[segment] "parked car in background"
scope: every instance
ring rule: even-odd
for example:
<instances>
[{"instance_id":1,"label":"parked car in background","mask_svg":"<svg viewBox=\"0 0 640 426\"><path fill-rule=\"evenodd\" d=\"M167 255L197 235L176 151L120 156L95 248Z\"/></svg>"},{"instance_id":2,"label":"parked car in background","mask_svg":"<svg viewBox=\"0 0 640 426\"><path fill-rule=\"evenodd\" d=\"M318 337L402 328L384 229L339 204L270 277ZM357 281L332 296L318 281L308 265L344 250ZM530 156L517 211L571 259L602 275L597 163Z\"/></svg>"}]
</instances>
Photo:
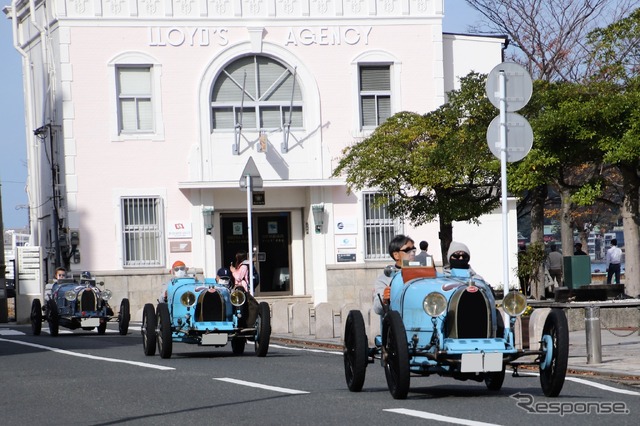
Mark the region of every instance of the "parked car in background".
<instances>
[{"instance_id":1,"label":"parked car in background","mask_svg":"<svg viewBox=\"0 0 640 426\"><path fill-rule=\"evenodd\" d=\"M43 321L47 321L51 336L58 336L60 326L74 330L80 328L87 330L97 329L99 335L105 334L108 321L118 321L119 334L126 336L130 320L130 304L127 298L122 299L119 313L116 315L108 302L113 294L109 289L102 289L104 282L97 282L87 273L83 273L82 277L77 280L70 278L59 280L55 283L45 286L44 305L37 297L32 303L30 316L33 334L40 335Z\"/></svg>"},{"instance_id":2,"label":"parked car in background","mask_svg":"<svg viewBox=\"0 0 640 426\"><path fill-rule=\"evenodd\" d=\"M143 309L142 340L144 353L148 356L154 356L157 348L161 358L171 358L173 343L185 343L203 346L224 347L230 342L233 354L242 356L247 342L253 342L256 356L263 357L267 355L271 331L269 305L265 302L258 303L253 297L238 289L232 289L209 278L199 281L194 277L174 278L167 283L166 299L160 300L156 307L148 302Z\"/></svg>"},{"instance_id":3,"label":"parked car in background","mask_svg":"<svg viewBox=\"0 0 640 426\"><path fill-rule=\"evenodd\" d=\"M454 270L449 274L439 274L431 267L405 267L397 271L391 267L386 269L392 277L390 305L381 318L379 335L374 338L375 346L369 347L362 313L357 310L350 311L346 320L344 335L344 363L346 383L350 391L357 392L363 388L367 365L379 360L384 369L389 391L395 399L406 399L410 386L410 377L438 375L460 380L483 381L491 392L500 390L505 377L505 367L509 366L516 371L522 365L538 365L542 390L546 396L553 397L559 395L564 383L567 368L569 339L567 318L561 309L536 309L531 316L530 323L541 325L533 328L532 338L520 345L516 345L516 335L522 336L518 319L527 307L526 296L516 291L507 293L499 311L492 288L481 279L469 275L467 270Z\"/></svg>"}]
</instances>

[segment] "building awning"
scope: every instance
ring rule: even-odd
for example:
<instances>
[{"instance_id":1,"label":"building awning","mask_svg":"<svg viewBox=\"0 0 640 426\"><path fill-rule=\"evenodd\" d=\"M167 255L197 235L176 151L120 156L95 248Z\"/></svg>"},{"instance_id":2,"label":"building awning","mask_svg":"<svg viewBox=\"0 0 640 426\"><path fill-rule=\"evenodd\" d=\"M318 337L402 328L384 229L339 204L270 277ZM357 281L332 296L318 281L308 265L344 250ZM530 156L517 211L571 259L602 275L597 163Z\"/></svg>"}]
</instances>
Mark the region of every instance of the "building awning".
<instances>
[{"instance_id":1,"label":"building awning","mask_svg":"<svg viewBox=\"0 0 640 426\"><path fill-rule=\"evenodd\" d=\"M299 180L263 180L263 188L277 188L300 187L335 187L346 186L346 181L341 179L301 179ZM233 181L194 181L178 182L178 189L216 189L239 188L239 184L237 180Z\"/></svg>"}]
</instances>

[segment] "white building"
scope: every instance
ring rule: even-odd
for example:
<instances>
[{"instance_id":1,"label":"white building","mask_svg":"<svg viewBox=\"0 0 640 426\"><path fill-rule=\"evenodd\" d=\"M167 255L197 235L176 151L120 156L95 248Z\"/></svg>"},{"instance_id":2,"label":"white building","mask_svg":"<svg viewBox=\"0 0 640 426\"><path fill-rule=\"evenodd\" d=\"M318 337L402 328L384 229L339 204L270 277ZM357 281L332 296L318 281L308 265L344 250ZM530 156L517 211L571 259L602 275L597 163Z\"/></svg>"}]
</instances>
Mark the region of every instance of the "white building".
<instances>
[{"instance_id":1,"label":"white building","mask_svg":"<svg viewBox=\"0 0 640 426\"><path fill-rule=\"evenodd\" d=\"M367 135L390 114L405 110L424 113L439 107L459 78L472 70L487 73L501 61L505 38L442 34L443 0L129 0L15 0L4 11L13 21L15 47L23 57L29 173L28 180L33 241L42 248L44 276L50 277L55 264L68 262L74 271L88 270L110 282L116 300L125 295L131 299L134 316L144 303L154 301L171 264L178 259L212 277L219 266L228 266L237 251L247 251L250 229L261 279L256 296L342 303L369 298L373 278L389 260L383 235L405 232L417 241L427 239L437 262L441 260L436 223L416 229L391 219L370 207L370 191L348 195L343 181L330 177L343 148ZM482 226L456 224L453 237L470 244L474 268L493 283L502 284L500 213L482 219ZM251 158L262 180L262 188L248 197L238 183ZM510 256L515 263L516 245L515 215L511 213ZM247 201L252 200L252 227L247 227ZM321 210L322 225L313 219L312 205ZM21 294L27 302L34 294Z\"/></svg>"}]
</instances>

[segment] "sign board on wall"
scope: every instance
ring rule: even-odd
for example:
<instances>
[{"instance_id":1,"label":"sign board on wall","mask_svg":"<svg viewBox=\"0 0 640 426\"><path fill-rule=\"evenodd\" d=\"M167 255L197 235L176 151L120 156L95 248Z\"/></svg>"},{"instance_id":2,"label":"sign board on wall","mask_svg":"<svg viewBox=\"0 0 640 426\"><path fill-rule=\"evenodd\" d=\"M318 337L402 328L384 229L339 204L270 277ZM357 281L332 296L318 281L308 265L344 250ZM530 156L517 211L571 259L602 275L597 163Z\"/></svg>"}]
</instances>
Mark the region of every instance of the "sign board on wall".
<instances>
[{"instance_id":1,"label":"sign board on wall","mask_svg":"<svg viewBox=\"0 0 640 426\"><path fill-rule=\"evenodd\" d=\"M167 231L167 238L171 239L186 238L192 238L192 226L191 222L181 221L174 222L170 222Z\"/></svg>"},{"instance_id":2,"label":"sign board on wall","mask_svg":"<svg viewBox=\"0 0 640 426\"><path fill-rule=\"evenodd\" d=\"M356 248L356 235L341 235L335 237L335 243L336 249L355 248Z\"/></svg>"},{"instance_id":3,"label":"sign board on wall","mask_svg":"<svg viewBox=\"0 0 640 426\"><path fill-rule=\"evenodd\" d=\"M170 252L174 253L187 252L191 252L192 250L191 245L191 241L170 241Z\"/></svg>"},{"instance_id":4,"label":"sign board on wall","mask_svg":"<svg viewBox=\"0 0 640 426\"><path fill-rule=\"evenodd\" d=\"M357 234L357 219L352 217L341 217L343 218L337 217L334 223L334 234Z\"/></svg>"},{"instance_id":5,"label":"sign board on wall","mask_svg":"<svg viewBox=\"0 0 640 426\"><path fill-rule=\"evenodd\" d=\"M356 260L356 254L354 253L338 253L337 256L337 262L355 262Z\"/></svg>"}]
</instances>

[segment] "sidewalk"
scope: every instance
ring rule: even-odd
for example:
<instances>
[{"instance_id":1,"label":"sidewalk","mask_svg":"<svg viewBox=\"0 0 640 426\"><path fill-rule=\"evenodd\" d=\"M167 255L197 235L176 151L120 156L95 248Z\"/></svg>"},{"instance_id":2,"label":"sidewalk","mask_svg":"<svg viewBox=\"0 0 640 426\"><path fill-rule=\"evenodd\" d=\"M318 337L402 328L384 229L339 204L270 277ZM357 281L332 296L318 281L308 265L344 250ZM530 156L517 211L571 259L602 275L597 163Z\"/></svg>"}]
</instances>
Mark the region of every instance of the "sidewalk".
<instances>
[{"instance_id":1,"label":"sidewalk","mask_svg":"<svg viewBox=\"0 0 640 426\"><path fill-rule=\"evenodd\" d=\"M633 382L640 383L640 335L637 328L628 328L624 329L601 329L601 363L587 363L586 330L570 331L569 346L568 372L621 378L625 378ZM292 344L300 346L323 348L335 350L342 350L342 339L338 338L319 340L313 336L295 337L289 334L272 335L272 341Z\"/></svg>"}]
</instances>

